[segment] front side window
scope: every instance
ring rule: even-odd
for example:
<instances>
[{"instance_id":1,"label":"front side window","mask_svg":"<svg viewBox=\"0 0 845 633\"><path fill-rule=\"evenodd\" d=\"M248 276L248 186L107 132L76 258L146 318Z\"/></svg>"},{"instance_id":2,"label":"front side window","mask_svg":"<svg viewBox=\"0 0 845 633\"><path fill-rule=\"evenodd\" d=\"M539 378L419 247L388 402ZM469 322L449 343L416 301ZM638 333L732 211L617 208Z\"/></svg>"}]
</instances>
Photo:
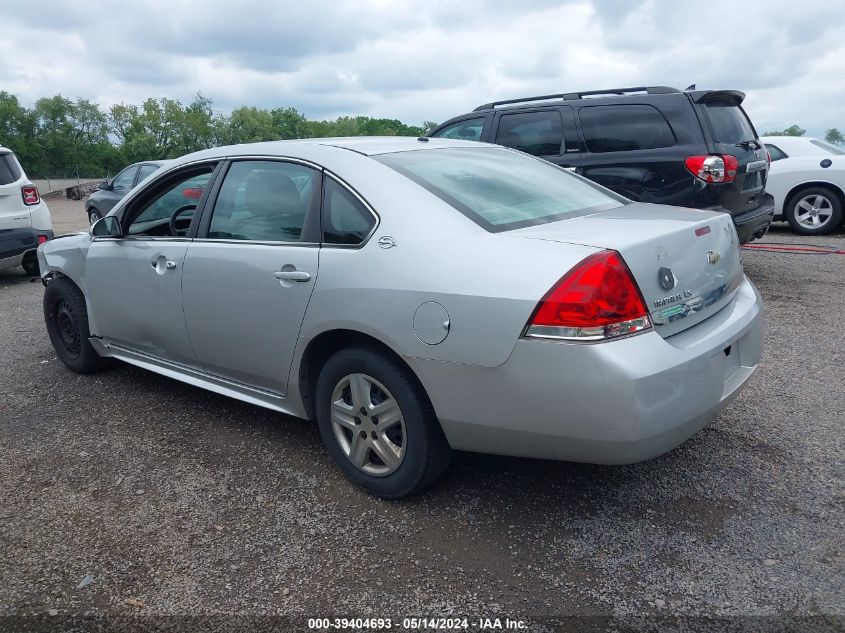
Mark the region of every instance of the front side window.
<instances>
[{"instance_id":1,"label":"front side window","mask_svg":"<svg viewBox=\"0 0 845 633\"><path fill-rule=\"evenodd\" d=\"M127 233L134 236L173 236L182 235L189 225L193 215L213 170L213 166L204 166L193 169L165 182L162 188L155 190L150 198L144 198L140 205L133 207L130 212ZM175 235L171 229L171 219L175 215L178 219L178 231Z\"/></svg>"},{"instance_id":2,"label":"front side window","mask_svg":"<svg viewBox=\"0 0 845 633\"><path fill-rule=\"evenodd\" d=\"M375 218L351 192L331 178L326 178L324 187L323 208L323 242L328 244L343 245L357 245L364 241L370 233L375 223Z\"/></svg>"},{"instance_id":3,"label":"front side window","mask_svg":"<svg viewBox=\"0 0 845 633\"><path fill-rule=\"evenodd\" d=\"M558 110L554 109L540 112L520 113L502 115L500 119L495 142L502 145L537 156L555 156L560 154L563 137L563 130L561 116Z\"/></svg>"},{"instance_id":4,"label":"front side window","mask_svg":"<svg viewBox=\"0 0 845 633\"><path fill-rule=\"evenodd\" d=\"M147 164L141 166L139 170L138 182L140 182L156 171L159 167L156 165L151 164Z\"/></svg>"},{"instance_id":5,"label":"front side window","mask_svg":"<svg viewBox=\"0 0 845 633\"><path fill-rule=\"evenodd\" d=\"M592 153L600 153L660 148L674 145L675 137L668 123L659 110L651 106L631 104L629 105L589 106L580 109L579 117L587 150Z\"/></svg>"},{"instance_id":6,"label":"front side window","mask_svg":"<svg viewBox=\"0 0 845 633\"><path fill-rule=\"evenodd\" d=\"M214 207L208 234L208 238L219 239L282 242L300 242L307 215L314 197L319 175L314 169L300 164L272 161L234 161L227 172Z\"/></svg>"},{"instance_id":7,"label":"front side window","mask_svg":"<svg viewBox=\"0 0 845 633\"><path fill-rule=\"evenodd\" d=\"M782 151L779 147L771 144L766 144L765 146L769 152L772 162L776 161L781 160L788 157L786 153Z\"/></svg>"},{"instance_id":8,"label":"front side window","mask_svg":"<svg viewBox=\"0 0 845 633\"><path fill-rule=\"evenodd\" d=\"M116 191L125 191L131 189L135 181L135 176L138 170L138 165L132 165L121 172L112 180L112 189Z\"/></svg>"},{"instance_id":9,"label":"front side window","mask_svg":"<svg viewBox=\"0 0 845 633\"><path fill-rule=\"evenodd\" d=\"M373 157L428 190L490 232L497 232L560 220L568 217L622 206L626 200L601 189L591 183L547 162L500 148L456 148L390 153Z\"/></svg>"},{"instance_id":10,"label":"front side window","mask_svg":"<svg viewBox=\"0 0 845 633\"><path fill-rule=\"evenodd\" d=\"M432 134L433 137L474 141L479 141L482 134L485 120L482 116L481 118L470 119L461 121L448 126Z\"/></svg>"}]
</instances>

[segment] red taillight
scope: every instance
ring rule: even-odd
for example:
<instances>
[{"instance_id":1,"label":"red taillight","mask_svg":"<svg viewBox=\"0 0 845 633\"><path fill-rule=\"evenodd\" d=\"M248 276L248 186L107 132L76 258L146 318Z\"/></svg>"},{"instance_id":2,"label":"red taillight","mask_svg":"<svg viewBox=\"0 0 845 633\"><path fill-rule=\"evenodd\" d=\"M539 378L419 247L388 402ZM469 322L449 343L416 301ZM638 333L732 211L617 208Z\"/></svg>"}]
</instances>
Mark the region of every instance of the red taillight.
<instances>
[{"instance_id":1,"label":"red taillight","mask_svg":"<svg viewBox=\"0 0 845 633\"><path fill-rule=\"evenodd\" d=\"M43 235L38 235L37 238L38 244L40 245L47 242L48 240L47 236Z\"/></svg>"},{"instance_id":2,"label":"red taillight","mask_svg":"<svg viewBox=\"0 0 845 633\"><path fill-rule=\"evenodd\" d=\"M738 162L737 158L729 154L721 155L700 155L687 157L685 160L685 166L693 175L705 182L712 183L730 183L735 181L738 167Z\"/></svg>"},{"instance_id":3,"label":"red taillight","mask_svg":"<svg viewBox=\"0 0 845 633\"><path fill-rule=\"evenodd\" d=\"M771 154L769 150L767 149L766 148L767 167L770 168L772 160Z\"/></svg>"},{"instance_id":4,"label":"red taillight","mask_svg":"<svg viewBox=\"0 0 845 633\"><path fill-rule=\"evenodd\" d=\"M24 204L28 206L39 204L40 200L40 196L37 187L30 185L28 185L21 188L21 191Z\"/></svg>"},{"instance_id":5,"label":"red taillight","mask_svg":"<svg viewBox=\"0 0 845 633\"><path fill-rule=\"evenodd\" d=\"M599 340L634 333L651 327L651 322L642 296L630 271L619 253L608 250L587 257L567 273L546 295L537 306L526 330L526 336L534 337L579 340Z\"/></svg>"}]
</instances>

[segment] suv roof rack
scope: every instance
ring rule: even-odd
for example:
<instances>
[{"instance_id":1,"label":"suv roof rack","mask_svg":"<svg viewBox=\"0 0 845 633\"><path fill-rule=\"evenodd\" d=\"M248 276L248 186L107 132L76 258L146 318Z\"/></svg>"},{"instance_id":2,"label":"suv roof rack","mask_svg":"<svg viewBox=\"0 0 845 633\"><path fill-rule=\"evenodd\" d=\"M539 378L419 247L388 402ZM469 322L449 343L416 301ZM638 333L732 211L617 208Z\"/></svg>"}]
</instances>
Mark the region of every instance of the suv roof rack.
<instances>
[{"instance_id":1,"label":"suv roof rack","mask_svg":"<svg viewBox=\"0 0 845 633\"><path fill-rule=\"evenodd\" d=\"M484 104L475 108L474 112L491 109L503 105L560 99L564 101L574 100L578 100L586 96L605 95L624 95L630 93L637 93L644 92L648 94L670 94L681 93L681 91L675 88L666 86L643 86L637 87L621 88L553 94L496 101Z\"/></svg>"}]
</instances>

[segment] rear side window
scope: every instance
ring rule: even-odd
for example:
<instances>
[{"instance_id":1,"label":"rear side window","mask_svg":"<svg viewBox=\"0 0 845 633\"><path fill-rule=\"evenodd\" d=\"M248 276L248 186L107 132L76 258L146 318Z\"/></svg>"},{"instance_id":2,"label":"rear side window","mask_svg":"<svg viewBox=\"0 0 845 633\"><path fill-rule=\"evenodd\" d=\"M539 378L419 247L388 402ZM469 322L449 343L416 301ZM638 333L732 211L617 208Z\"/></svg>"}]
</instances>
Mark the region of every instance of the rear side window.
<instances>
[{"instance_id":1,"label":"rear side window","mask_svg":"<svg viewBox=\"0 0 845 633\"><path fill-rule=\"evenodd\" d=\"M766 147L770 154L772 161L776 161L784 159L788 157L788 155L775 145L770 144L766 144Z\"/></svg>"},{"instance_id":2,"label":"rear side window","mask_svg":"<svg viewBox=\"0 0 845 633\"><path fill-rule=\"evenodd\" d=\"M443 138L473 141L479 141L482 134L485 118L468 119L452 124L432 134L431 136Z\"/></svg>"},{"instance_id":3,"label":"rear side window","mask_svg":"<svg viewBox=\"0 0 845 633\"><path fill-rule=\"evenodd\" d=\"M213 210L208 234L208 238L234 240L284 242L300 242L306 221L306 217L315 192L315 183L320 182L317 170L299 164L276 161L244 160L233 163L226 174Z\"/></svg>"},{"instance_id":4,"label":"rear side window","mask_svg":"<svg viewBox=\"0 0 845 633\"><path fill-rule=\"evenodd\" d=\"M323 241L328 244L345 245L357 245L364 241L371 231L375 223L375 218L354 195L331 178L326 178L325 183L323 206Z\"/></svg>"},{"instance_id":5,"label":"rear side window","mask_svg":"<svg viewBox=\"0 0 845 633\"><path fill-rule=\"evenodd\" d=\"M22 171L14 154L6 153L8 154L0 154L0 185L5 185L10 184L18 180L22 176Z\"/></svg>"},{"instance_id":6,"label":"rear side window","mask_svg":"<svg viewBox=\"0 0 845 633\"><path fill-rule=\"evenodd\" d=\"M714 141L725 144L736 144L751 140L756 140L757 136L750 122L742 109L734 103L716 101L704 103L704 108L707 113L714 136Z\"/></svg>"},{"instance_id":7,"label":"rear side window","mask_svg":"<svg viewBox=\"0 0 845 633\"><path fill-rule=\"evenodd\" d=\"M845 155L845 150L828 143L814 139L811 139L810 143L822 149L826 152L833 155Z\"/></svg>"},{"instance_id":8,"label":"rear side window","mask_svg":"<svg viewBox=\"0 0 845 633\"><path fill-rule=\"evenodd\" d=\"M537 156L556 156L560 154L563 140L563 128L560 114L557 109L538 112L507 114L500 117L495 143Z\"/></svg>"},{"instance_id":9,"label":"rear side window","mask_svg":"<svg viewBox=\"0 0 845 633\"><path fill-rule=\"evenodd\" d=\"M661 112L650 105L635 105L586 106L580 109L579 116L586 147L589 152L596 153L662 148L674 145L675 137L671 128Z\"/></svg>"}]
</instances>

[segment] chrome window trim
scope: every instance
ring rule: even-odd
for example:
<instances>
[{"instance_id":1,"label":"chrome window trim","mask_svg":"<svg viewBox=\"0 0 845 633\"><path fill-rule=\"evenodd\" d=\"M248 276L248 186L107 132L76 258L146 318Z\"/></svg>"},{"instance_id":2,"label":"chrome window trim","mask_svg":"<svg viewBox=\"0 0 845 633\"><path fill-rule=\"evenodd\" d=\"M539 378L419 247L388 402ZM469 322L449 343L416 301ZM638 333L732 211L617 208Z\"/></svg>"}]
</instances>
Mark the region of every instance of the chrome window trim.
<instances>
[{"instance_id":1,"label":"chrome window trim","mask_svg":"<svg viewBox=\"0 0 845 633\"><path fill-rule=\"evenodd\" d=\"M92 236L92 241L156 241L179 242L189 242L193 241L192 238L168 236Z\"/></svg>"},{"instance_id":2,"label":"chrome window trim","mask_svg":"<svg viewBox=\"0 0 845 633\"><path fill-rule=\"evenodd\" d=\"M381 218L372 205L351 186L335 173L330 170L323 168L323 171L326 177L330 178L347 191L362 204L362 205L371 215L374 218L375 222L371 230L363 240L357 244L330 244L323 241L320 246L323 248L335 248L345 250L358 250L364 247L370 240L380 225ZM321 200L321 215L322 213L322 206L326 200ZM321 227L321 239L323 236L322 225Z\"/></svg>"},{"instance_id":3,"label":"chrome window trim","mask_svg":"<svg viewBox=\"0 0 845 633\"><path fill-rule=\"evenodd\" d=\"M217 243L239 245L252 245L275 246L319 247L321 245L316 242L307 242L256 240L243 240L227 238L194 238L191 242L198 243Z\"/></svg>"}]
</instances>

